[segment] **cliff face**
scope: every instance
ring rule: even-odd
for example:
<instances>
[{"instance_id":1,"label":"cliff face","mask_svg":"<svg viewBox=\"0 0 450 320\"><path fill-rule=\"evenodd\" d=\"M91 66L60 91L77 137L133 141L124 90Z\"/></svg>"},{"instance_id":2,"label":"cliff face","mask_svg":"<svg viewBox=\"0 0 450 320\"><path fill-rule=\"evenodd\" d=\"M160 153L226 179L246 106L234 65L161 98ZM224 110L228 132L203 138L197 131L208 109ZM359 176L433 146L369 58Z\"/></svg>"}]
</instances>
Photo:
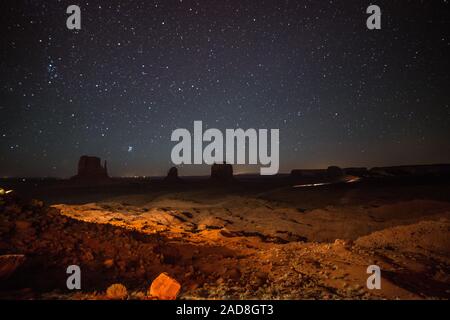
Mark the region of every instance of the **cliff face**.
<instances>
[{"instance_id":1,"label":"cliff face","mask_svg":"<svg viewBox=\"0 0 450 320\"><path fill-rule=\"evenodd\" d=\"M102 167L100 158L91 156L81 156L78 163L78 172L76 176L72 177L72 179L92 180L96 180L107 179L109 178L107 170L106 160Z\"/></svg>"}]
</instances>

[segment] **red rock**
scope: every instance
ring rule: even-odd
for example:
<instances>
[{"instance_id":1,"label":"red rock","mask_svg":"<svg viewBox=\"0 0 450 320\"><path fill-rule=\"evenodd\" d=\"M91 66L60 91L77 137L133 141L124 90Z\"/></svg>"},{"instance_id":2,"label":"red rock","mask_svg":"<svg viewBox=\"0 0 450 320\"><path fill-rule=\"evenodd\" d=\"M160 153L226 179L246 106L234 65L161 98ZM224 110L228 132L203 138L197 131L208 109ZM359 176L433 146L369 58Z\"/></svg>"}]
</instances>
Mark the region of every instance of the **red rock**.
<instances>
[{"instance_id":1,"label":"red rock","mask_svg":"<svg viewBox=\"0 0 450 320\"><path fill-rule=\"evenodd\" d=\"M180 283L175 280L165 273L161 273L152 283L149 290L149 295L157 298L161 300L175 300L181 288Z\"/></svg>"},{"instance_id":2,"label":"red rock","mask_svg":"<svg viewBox=\"0 0 450 320\"><path fill-rule=\"evenodd\" d=\"M108 259L104 261L103 265L107 268L109 269L110 268L114 266L114 260L112 259Z\"/></svg>"},{"instance_id":3,"label":"red rock","mask_svg":"<svg viewBox=\"0 0 450 320\"><path fill-rule=\"evenodd\" d=\"M115 300L123 300L127 299L128 295L128 294L127 290L125 286L119 283L115 284L114 284L109 287L108 288L106 292L106 296L108 299Z\"/></svg>"}]
</instances>

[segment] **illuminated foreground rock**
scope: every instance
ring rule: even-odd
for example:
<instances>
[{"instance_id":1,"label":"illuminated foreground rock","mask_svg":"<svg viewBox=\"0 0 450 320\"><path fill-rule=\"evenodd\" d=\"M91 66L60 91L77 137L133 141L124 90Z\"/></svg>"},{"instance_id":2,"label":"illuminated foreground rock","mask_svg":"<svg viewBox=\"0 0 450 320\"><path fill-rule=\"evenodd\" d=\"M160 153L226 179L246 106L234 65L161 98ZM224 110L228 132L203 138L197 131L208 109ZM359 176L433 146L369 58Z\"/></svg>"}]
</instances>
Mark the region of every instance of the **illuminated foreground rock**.
<instances>
[{"instance_id":1,"label":"illuminated foreground rock","mask_svg":"<svg viewBox=\"0 0 450 320\"><path fill-rule=\"evenodd\" d=\"M175 300L182 286L174 279L169 276L165 273L161 273L152 283L149 290L149 295L157 298L161 300Z\"/></svg>"}]
</instances>

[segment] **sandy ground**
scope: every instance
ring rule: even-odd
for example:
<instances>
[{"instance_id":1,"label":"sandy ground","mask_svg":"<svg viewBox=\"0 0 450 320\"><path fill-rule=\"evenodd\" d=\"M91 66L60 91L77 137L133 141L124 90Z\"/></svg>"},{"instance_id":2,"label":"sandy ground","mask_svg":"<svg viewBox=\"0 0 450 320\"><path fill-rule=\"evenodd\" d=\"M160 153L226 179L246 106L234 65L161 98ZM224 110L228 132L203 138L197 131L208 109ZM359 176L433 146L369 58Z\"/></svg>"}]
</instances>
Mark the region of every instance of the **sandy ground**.
<instances>
[{"instance_id":1,"label":"sandy ground","mask_svg":"<svg viewBox=\"0 0 450 320\"><path fill-rule=\"evenodd\" d=\"M182 284L180 299L438 299L450 298L450 202L428 197L384 197L354 188L341 193L331 201L325 196L330 190L326 188L311 191L289 187L284 187L252 194L219 192L215 189L113 196L93 203L79 204L55 204L50 210L52 217L44 226L34 227L34 239L31 244L24 240L28 231L21 235L13 233L5 250L34 255L42 258L51 256L55 262L45 268L50 277L55 277L54 283L45 285L34 278L20 282L32 281L39 290L30 289L24 293L37 298L90 299L101 298L108 284L120 282L129 288L131 298L142 299L150 283L161 272L167 272ZM60 278L55 275L61 267L72 263L80 265L86 276L85 289L75 294L67 292L63 287L64 273ZM381 290L369 290L366 286L368 265L378 265L381 269ZM62 243L47 247L55 238ZM27 268L36 268L37 262Z\"/></svg>"}]
</instances>

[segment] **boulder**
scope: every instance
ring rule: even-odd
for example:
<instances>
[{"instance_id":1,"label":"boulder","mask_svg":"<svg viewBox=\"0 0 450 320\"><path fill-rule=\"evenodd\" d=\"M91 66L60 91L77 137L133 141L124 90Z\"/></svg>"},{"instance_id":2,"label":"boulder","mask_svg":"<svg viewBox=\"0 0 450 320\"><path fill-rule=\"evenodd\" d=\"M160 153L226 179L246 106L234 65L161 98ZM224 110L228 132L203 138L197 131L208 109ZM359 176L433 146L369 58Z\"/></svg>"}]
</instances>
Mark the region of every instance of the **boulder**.
<instances>
[{"instance_id":1,"label":"boulder","mask_svg":"<svg viewBox=\"0 0 450 320\"><path fill-rule=\"evenodd\" d=\"M156 298L162 300L175 300L181 288L181 286L179 282L172 278L166 273L161 273L152 283L149 290L148 295Z\"/></svg>"},{"instance_id":2,"label":"boulder","mask_svg":"<svg viewBox=\"0 0 450 320\"><path fill-rule=\"evenodd\" d=\"M119 283L117 283L108 287L107 291L106 292L106 296L108 299L115 300L123 300L127 299L128 295L128 294L127 290L125 286Z\"/></svg>"},{"instance_id":3,"label":"boulder","mask_svg":"<svg viewBox=\"0 0 450 320\"><path fill-rule=\"evenodd\" d=\"M114 259L106 259L103 263L104 266L108 269L112 268L114 265Z\"/></svg>"}]
</instances>

